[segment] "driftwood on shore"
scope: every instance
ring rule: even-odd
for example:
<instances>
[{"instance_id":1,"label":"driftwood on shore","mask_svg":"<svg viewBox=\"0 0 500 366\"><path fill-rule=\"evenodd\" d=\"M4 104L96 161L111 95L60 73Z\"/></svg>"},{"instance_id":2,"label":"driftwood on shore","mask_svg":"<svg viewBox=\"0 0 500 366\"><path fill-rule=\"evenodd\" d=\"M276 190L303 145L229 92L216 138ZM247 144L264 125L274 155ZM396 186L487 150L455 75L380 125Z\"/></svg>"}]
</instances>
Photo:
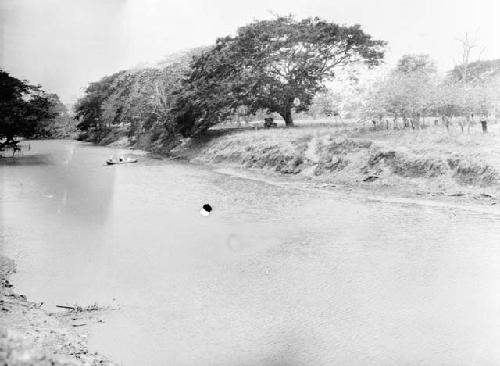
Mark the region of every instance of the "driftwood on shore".
<instances>
[{"instance_id":1,"label":"driftwood on shore","mask_svg":"<svg viewBox=\"0 0 500 366\"><path fill-rule=\"evenodd\" d=\"M76 307L61 305L55 305L56 307L61 308L67 309L70 310L77 310L77 308Z\"/></svg>"},{"instance_id":2,"label":"driftwood on shore","mask_svg":"<svg viewBox=\"0 0 500 366\"><path fill-rule=\"evenodd\" d=\"M99 307L97 304L91 305L84 307L76 305L75 306L59 305L56 304L55 306L59 308L61 308L78 312L88 312L101 310L105 308L106 307Z\"/></svg>"},{"instance_id":3,"label":"driftwood on shore","mask_svg":"<svg viewBox=\"0 0 500 366\"><path fill-rule=\"evenodd\" d=\"M86 336L87 332L81 328L97 320L94 316L90 316L86 314L63 314L56 316L39 307L44 303L35 303L27 300L26 296L16 293L8 280L9 276L15 272L15 262L0 254L0 355L1 365L73 365L77 366L90 365L115 365L100 354L89 351ZM70 310L78 309L77 305L73 306L57 305L58 307Z\"/></svg>"}]
</instances>

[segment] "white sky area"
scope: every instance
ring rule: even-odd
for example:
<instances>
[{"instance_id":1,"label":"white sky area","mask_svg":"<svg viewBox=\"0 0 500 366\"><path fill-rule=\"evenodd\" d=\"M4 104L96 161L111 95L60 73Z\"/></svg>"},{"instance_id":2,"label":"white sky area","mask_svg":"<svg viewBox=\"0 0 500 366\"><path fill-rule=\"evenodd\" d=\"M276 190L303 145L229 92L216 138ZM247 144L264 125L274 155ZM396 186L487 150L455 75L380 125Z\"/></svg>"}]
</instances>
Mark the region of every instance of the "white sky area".
<instances>
[{"instance_id":1,"label":"white sky area","mask_svg":"<svg viewBox=\"0 0 500 366\"><path fill-rule=\"evenodd\" d=\"M426 53L431 55L441 70L447 70L459 61L461 50L459 40L467 32L477 40L482 59L500 58L500 0L262 0L243 1L229 0L184 0L180 1L162 0L0 0L0 67L15 76L43 86L45 90L59 94L64 103L72 103L81 96L88 83L115 72L142 63L154 63L169 53L193 47L212 44L219 37L234 33L238 27L257 19L271 18L275 14L293 14L298 18L317 16L330 21L350 25L356 23L375 38L389 41L385 60L388 66L393 66L401 55L409 53Z\"/></svg>"}]
</instances>

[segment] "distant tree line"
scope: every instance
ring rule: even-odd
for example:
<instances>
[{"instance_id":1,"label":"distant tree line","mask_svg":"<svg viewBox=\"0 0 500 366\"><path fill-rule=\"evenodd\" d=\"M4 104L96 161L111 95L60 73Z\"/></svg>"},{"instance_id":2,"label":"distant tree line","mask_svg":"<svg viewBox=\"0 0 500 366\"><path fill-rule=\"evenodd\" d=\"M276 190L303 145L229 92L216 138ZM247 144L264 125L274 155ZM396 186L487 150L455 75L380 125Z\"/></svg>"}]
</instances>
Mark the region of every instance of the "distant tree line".
<instances>
[{"instance_id":1,"label":"distant tree line","mask_svg":"<svg viewBox=\"0 0 500 366\"><path fill-rule=\"evenodd\" d=\"M478 61L468 64L466 73L462 64L458 65L444 77L439 77L434 63L428 55L405 55L400 60L396 68L383 78L372 85L362 96L364 103L364 115L375 123L388 128L390 123L395 129L407 127L417 129L424 127L428 124L436 122L448 127L452 120L456 120L463 133L465 126L470 127L474 120L485 120L500 107L500 60L492 61ZM432 121L425 122L425 118L432 118Z\"/></svg>"},{"instance_id":2,"label":"distant tree line","mask_svg":"<svg viewBox=\"0 0 500 366\"><path fill-rule=\"evenodd\" d=\"M142 137L147 137L151 142L160 144L168 143L170 138L175 132L174 116L171 111L175 102L174 92L178 90L182 78L188 67L188 64L185 59L160 68L152 68L124 71L119 72L90 84L87 88L85 94L75 105L75 117L79 122L77 126L82 133L79 138L98 142L107 137L111 131L121 131L134 143Z\"/></svg>"},{"instance_id":3,"label":"distant tree line","mask_svg":"<svg viewBox=\"0 0 500 366\"><path fill-rule=\"evenodd\" d=\"M268 20L254 22L238 29L236 35L219 38L213 46L197 50L176 59L171 59L161 67L122 71L90 84L84 95L76 104L75 113L83 139L101 141L119 128L133 140L146 136L151 143L161 145L169 144L173 136L181 135L187 137L202 133L212 126L237 116L249 116L263 112L280 114L287 126L293 126L293 113L308 111L326 92L325 81L332 80L338 70L355 63L362 63L371 67L381 64L384 54L385 42L373 39L358 26L343 26L316 18L297 20L291 15ZM320 109L334 112L330 102L324 99L315 106L323 105Z\"/></svg>"},{"instance_id":4,"label":"distant tree line","mask_svg":"<svg viewBox=\"0 0 500 366\"><path fill-rule=\"evenodd\" d=\"M57 95L47 93L38 85L31 85L28 81L17 79L6 72L0 69L0 139L4 139L8 143L12 141L17 137L32 138L60 138L69 137L76 132L76 127L66 108Z\"/></svg>"}]
</instances>

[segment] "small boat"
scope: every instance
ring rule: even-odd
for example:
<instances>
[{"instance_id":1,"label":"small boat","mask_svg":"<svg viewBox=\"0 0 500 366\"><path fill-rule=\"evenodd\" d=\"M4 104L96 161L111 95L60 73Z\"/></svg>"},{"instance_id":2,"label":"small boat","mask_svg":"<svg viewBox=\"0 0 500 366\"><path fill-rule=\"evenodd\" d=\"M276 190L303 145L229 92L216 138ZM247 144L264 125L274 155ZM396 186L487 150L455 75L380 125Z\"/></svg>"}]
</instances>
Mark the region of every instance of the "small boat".
<instances>
[{"instance_id":1,"label":"small boat","mask_svg":"<svg viewBox=\"0 0 500 366\"><path fill-rule=\"evenodd\" d=\"M128 163L137 163L138 161L138 159L134 158L125 158L121 157L117 160L115 160L112 158L106 160L106 165L127 164Z\"/></svg>"},{"instance_id":2,"label":"small boat","mask_svg":"<svg viewBox=\"0 0 500 366\"><path fill-rule=\"evenodd\" d=\"M120 162L112 160L113 159L110 159L106 160L106 165L111 165L120 164Z\"/></svg>"}]
</instances>

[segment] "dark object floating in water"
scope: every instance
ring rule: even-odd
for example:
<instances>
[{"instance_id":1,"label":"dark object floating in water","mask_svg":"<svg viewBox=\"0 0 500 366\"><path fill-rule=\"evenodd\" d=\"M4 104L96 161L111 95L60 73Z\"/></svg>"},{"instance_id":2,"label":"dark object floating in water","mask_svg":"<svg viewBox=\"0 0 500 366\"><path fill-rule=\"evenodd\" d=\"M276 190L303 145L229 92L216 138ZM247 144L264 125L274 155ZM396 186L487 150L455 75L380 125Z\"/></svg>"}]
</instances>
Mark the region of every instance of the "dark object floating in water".
<instances>
[{"instance_id":1,"label":"dark object floating in water","mask_svg":"<svg viewBox=\"0 0 500 366\"><path fill-rule=\"evenodd\" d=\"M132 158L125 158L121 157L117 160L111 159L106 160L106 165L124 164L129 163L137 163L138 161L138 159Z\"/></svg>"},{"instance_id":2,"label":"dark object floating in water","mask_svg":"<svg viewBox=\"0 0 500 366\"><path fill-rule=\"evenodd\" d=\"M200 209L200 214L203 216L208 216L213 209L210 204L204 204L202 207L201 211Z\"/></svg>"}]
</instances>

